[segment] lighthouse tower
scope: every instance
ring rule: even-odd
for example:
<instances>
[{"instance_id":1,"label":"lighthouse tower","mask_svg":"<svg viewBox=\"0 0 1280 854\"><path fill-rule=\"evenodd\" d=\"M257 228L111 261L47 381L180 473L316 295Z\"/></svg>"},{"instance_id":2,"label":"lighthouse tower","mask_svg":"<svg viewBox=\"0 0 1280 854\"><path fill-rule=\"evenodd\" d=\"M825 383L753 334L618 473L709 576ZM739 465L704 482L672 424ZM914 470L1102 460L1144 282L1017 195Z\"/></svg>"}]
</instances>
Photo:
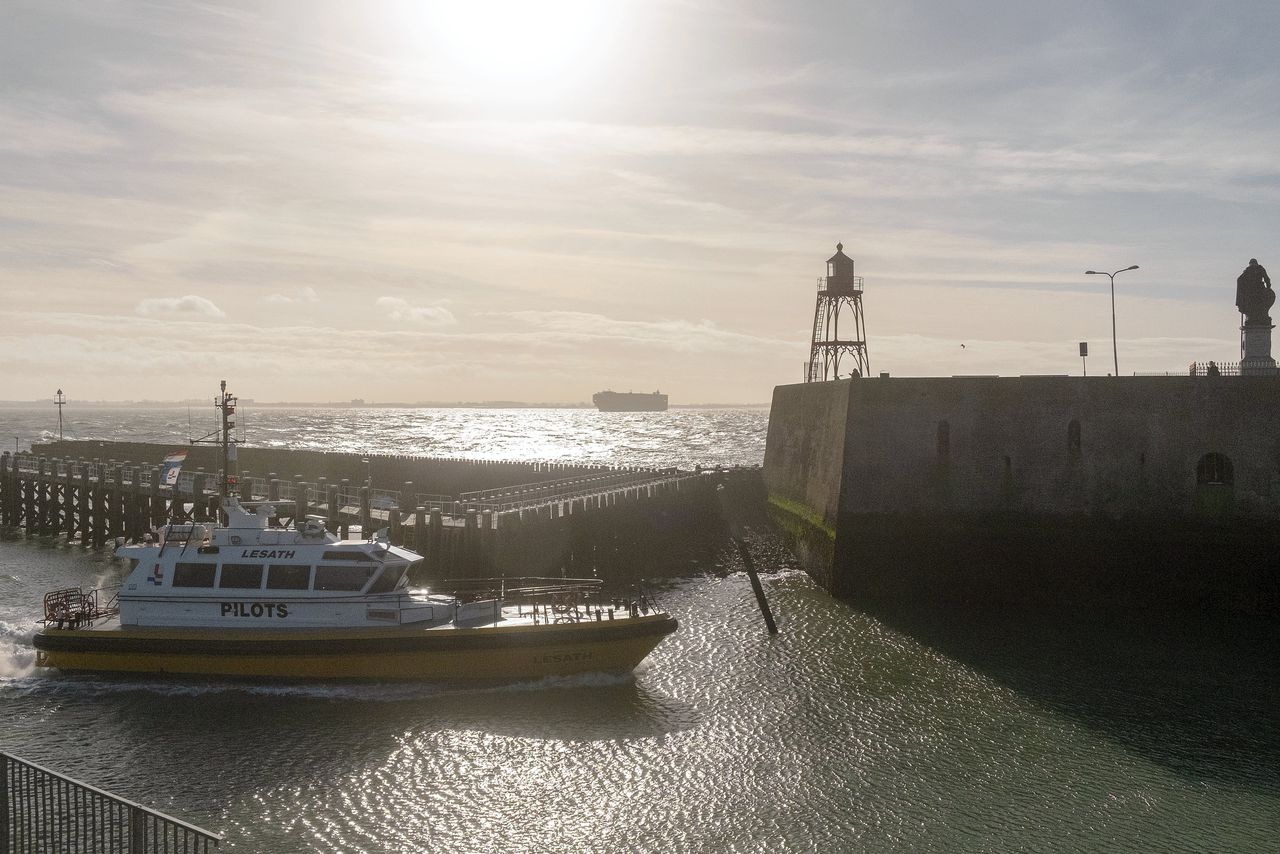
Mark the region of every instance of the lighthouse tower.
<instances>
[{"instance_id":1,"label":"lighthouse tower","mask_svg":"<svg viewBox=\"0 0 1280 854\"><path fill-rule=\"evenodd\" d=\"M863 279L854 274L854 261L843 253L843 244L838 242L836 254L827 260L827 275L818 280L810 359L805 366L805 382L827 381L850 375L868 376L870 372L862 304Z\"/></svg>"}]
</instances>

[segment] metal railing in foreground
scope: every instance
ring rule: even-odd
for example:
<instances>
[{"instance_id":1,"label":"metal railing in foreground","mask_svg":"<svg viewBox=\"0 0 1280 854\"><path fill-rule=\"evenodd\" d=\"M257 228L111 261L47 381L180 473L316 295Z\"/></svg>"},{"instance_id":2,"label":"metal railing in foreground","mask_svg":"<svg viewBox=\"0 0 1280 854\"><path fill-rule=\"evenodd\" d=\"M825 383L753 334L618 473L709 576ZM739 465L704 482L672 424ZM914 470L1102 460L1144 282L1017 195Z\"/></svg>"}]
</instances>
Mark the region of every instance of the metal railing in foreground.
<instances>
[{"instance_id":1,"label":"metal railing in foreground","mask_svg":"<svg viewBox=\"0 0 1280 854\"><path fill-rule=\"evenodd\" d=\"M222 836L140 805L9 754L0 751L0 854L22 854L57 851L61 854L139 854L158 852L165 854L204 854L217 848Z\"/></svg>"}]
</instances>

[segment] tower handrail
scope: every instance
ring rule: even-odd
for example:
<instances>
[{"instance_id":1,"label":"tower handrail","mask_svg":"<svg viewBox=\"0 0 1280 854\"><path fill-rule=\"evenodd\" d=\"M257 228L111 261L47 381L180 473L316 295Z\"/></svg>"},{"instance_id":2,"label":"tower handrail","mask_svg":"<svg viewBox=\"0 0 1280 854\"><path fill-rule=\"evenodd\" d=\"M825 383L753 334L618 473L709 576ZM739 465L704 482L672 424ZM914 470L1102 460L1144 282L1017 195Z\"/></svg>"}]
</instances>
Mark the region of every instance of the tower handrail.
<instances>
[{"instance_id":1,"label":"tower handrail","mask_svg":"<svg viewBox=\"0 0 1280 854\"><path fill-rule=\"evenodd\" d=\"M865 289L863 287L864 277L859 275L850 277L844 281L852 283L852 291L861 292ZM825 292L830 290L828 286L830 277L819 277L817 284L817 292Z\"/></svg>"}]
</instances>

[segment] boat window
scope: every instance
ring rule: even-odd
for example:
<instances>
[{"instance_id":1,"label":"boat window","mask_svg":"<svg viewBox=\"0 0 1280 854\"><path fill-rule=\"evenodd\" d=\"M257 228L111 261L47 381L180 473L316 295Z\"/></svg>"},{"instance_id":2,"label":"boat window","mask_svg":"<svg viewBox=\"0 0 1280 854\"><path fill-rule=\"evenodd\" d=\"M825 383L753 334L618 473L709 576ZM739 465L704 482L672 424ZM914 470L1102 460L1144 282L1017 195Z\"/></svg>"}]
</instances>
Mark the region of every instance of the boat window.
<instances>
[{"instance_id":1,"label":"boat window","mask_svg":"<svg viewBox=\"0 0 1280 854\"><path fill-rule=\"evenodd\" d=\"M393 591L406 571L406 564L390 564L385 566L381 574L369 588L368 593L384 593Z\"/></svg>"},{"instance_id":2,"label":"boat window","mask_svg":"<svg viewBox=\"0 0 1280 854\"><path fill-rule=\"evenodd\" d=\"M216 565L212 563L180 563L176 564L172 583L174 587L195 587L212 588L214 583Z\"/></svg>"},{"instance_id":3,"label":"boat window","mask_svg":"<svg viewBox=\"0 0 1280 854\"><path fill-rule=\"evenodd\" d=\"M308 588L311 567L307 565L273 565L269 568L266 587L270 589L304 590Z\"/></svg>"},{"instance_id":4,"label":"boat window","mask_svg":"<svg viewBox=\"0 0 1280 854\"><path fill-rule=\"evenodd\" d=\"M227 563L222 565L221 574L218 585L220 588L257 589L261 587L263 568L261 564L237 564Z\"/></svg>"},{"instance_id":5,"label":"boat window","mask_svg":"<svg viewBox=\"0 0 1280 854\"><path fill-rule=\"evenodd\" d=\"M370 564L362 566L316 566L314 589L318 591L360 591L379 569L377 565Z\"/></svg>"},{"instance_id":6,"label":"boat window","mask_svg":"<svg viewBox=\"0 0 1280 854\"><path fill-rule=\"evenodd\" d=\"M336 550L331 550L323 552L323 559L331 561L367 561L375 559L371 555L359 550L340 551Z\"/></svg>"}]
</instances>

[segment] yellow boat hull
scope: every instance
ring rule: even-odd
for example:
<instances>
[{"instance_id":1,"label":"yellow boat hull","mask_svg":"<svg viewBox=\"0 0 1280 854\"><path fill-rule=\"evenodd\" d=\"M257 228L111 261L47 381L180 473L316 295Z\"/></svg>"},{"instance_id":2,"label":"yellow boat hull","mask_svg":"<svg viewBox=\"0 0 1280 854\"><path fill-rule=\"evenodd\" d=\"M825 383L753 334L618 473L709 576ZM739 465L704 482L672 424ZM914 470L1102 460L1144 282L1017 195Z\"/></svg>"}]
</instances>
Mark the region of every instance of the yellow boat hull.
<instances>
[{"instance_id":1,"label":"yellow boat hull","mask_svg":"<svg viewBox=\"0 0 1280 854\"><path fill-rule=\"evenodd\" d=\"M590 672L627 672L635 668L666 635L676 630L677 621L664 613L615 621L436 629L363 629L339 631L302 630L250 631L122 628L44 629L33 638L39 666L68 670L320 680L334 679L407 680L531 679Z\"/></svg>"}]
</instances>

